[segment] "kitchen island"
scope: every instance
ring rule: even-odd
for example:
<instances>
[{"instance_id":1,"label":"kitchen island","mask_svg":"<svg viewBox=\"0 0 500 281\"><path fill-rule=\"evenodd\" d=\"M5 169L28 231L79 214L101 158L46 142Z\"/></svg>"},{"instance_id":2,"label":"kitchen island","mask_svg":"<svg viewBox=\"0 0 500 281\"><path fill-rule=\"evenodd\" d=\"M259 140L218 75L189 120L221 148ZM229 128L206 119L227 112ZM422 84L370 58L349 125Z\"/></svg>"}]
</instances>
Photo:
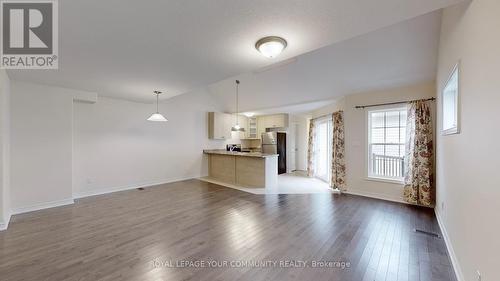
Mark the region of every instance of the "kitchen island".
<instances>
[{"instance_id":1,"label":"kitchen island","mask_svg":"<svg viewBox=\"0 0 500 281\"><path fill-rule=\"evenodd\" d=\"M278 176L278 154L270 154L258 152L234 152L223 150L204 150L203 152L208 155L208 165L209 175L207 179L223 184L233 185L238 187L251 188L272 188L277 186Z\"/></svg>"}]
</instances>

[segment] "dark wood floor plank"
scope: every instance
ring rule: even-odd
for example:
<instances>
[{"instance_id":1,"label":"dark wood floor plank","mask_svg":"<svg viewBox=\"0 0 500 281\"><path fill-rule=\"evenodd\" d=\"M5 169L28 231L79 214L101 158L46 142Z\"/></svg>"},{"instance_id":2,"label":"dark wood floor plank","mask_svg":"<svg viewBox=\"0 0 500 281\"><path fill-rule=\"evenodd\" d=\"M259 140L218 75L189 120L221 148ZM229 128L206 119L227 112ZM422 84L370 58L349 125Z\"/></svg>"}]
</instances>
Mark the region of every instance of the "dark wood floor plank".
<instances>
[{"instance_id":1,"label":"dark wood floor plank","mask_svg":"<svg viewBox=\"0 0 500 281\"><path fill-rule=\"evenodd\" d=\"M416 228L440 233L432 210L351 195L328 194L256 195L195 180L190 180L138 190L133 190L80 199L73 205L13 216L9 230L0 232L0 280L238 280L389 280L426 280L455 280L446 248L442 239L415 232ZM171 268L159 263L196 260L211 261L305 261L309 265L305 268L267 267ZM349 262L350 268L312 268L312 261Z\"/></svg>"}]
</instances>

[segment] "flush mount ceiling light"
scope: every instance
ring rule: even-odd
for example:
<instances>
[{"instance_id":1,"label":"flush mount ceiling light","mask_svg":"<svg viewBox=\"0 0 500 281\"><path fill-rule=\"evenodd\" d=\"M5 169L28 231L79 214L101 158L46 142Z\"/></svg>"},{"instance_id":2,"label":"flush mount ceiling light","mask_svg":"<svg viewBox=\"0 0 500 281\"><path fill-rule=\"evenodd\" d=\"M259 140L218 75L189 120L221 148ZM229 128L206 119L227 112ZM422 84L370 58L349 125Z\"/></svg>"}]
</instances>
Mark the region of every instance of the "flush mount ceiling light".
<instances>
[{"instance_id":1,"label":"flush mount ceiling light","mask_svg":"<svg viewBox=\"0 0 500 281\"><path fill-rule=\"evenodd\" d=\"M235 124L231 129L231 131L236 132L245 132L245 129L239 125L238 114L239 116L239 85L240 81L238 80L236 80L236 114L235 118L236 120Z\"/></svg>"},{"instance_id":2,"label":"flush mount ceiling light","mask_svg":"<svg viewBox=\"0 0 500 281\"><path fill-rule=\"evenodd\" d=\"M280 37L276 36L270 36L262 38L256 42L255 47L260 53L266 57L271 58L273 58L277 56L285 49L287 45L287 41L284 39Z\"/></svg>"},{"instance_id":3,"label":"flush mount ceiling light","mask_svg":"<svg viewBox=\"0 0 500 281\"><path fill-rule=\"evenodd\" d=\"M147 121L160 122L164 122L168 121L163 115L159 113L158 107L159 101L159 95L163 92L158 91L154 91L154 93L156 96L156 113L153 113L147 120Z\"/></svg>"}]
</instances>

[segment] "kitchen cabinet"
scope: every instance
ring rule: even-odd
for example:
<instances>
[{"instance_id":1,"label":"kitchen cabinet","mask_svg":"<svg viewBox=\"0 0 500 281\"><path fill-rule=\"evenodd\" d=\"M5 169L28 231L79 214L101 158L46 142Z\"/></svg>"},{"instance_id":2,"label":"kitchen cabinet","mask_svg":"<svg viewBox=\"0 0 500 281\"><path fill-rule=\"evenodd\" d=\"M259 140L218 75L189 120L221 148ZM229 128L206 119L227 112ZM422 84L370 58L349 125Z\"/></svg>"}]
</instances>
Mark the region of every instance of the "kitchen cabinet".
<instances>
[{"instance_id":1,"label":"kitchen cabinet","mask_svg":"<svg viewBox=\"0 0 500 281\"><path fill-rule=\"evenodd\" d=\"M248 119L247 117L243 115L239 115L238 117L239 125L243 128L245 129L245 137L247 137L248 127Z\"/></svg>"},{"instance_id":2,"label":"kitchen cabinet","mask_svg":"<svg viewBox=\"0 0 500 281\"><path fill-rule=\"evenodd\" d=\"M267 128L287 127L288 127L288 114L277 114L275 115L269 115L268 118L267 123L268 121L268 126Z\"/></svg>"},{"instance_id":3,"label":"kitchen cabinet","mask_svg":"<svg viewBox=\"0 0 500 281\"><path fill-rule=\"evenodd\" d=\"M259 136L258 131L257 117L249 117L248 119L248 123L247 138L254 139L260 138L260 134Z\"/></svg>"},{"instance_id":4,"label":"kitchen cabinet","mask_svg":"<svg viewBox=\"0 0 500 281\"><path fill-rule=\"evenodd\" d=\"M244 129L244 132L232 132L232 138L235 139L244 139L248 137L248 119L246 116L242 115L238 115L238 123L240 126L240 127ZM235 126L236 119L235 115L230 115L231 117L231 128L234 124Z\"/></svg>"},{"instance_id":5,"label":"kitchen cabinet","mask_svg":"<svg viewBox=\"0 0 500 281\"><path fill-rule=\"evenodd\" d=\"M238 115L238 122L241 127L245 129L245 132L231 132L231 128L236 124L236 116L232 114L217 112L209 112L209 138L214 139L225 140L235 138L245 139L246 138L253 138L260 139L263 132L266 132L266 128L284 128L288 127L288 114L279 114L258 116L249 118L243 115Z\"/></svg>"},{"instance_id":6,"label":"kitchen cabinet","mask_svg":"<svg viewBox=\"0 0 500 281\"><path fill-rule=\"evenodd\" d=\"M216 139L223 140L235 138L246 138L248 129L248 122L247 117L242 115L238 115L238 122L241 127L245 129L245 132L231 132L231 128L236 124L236 116L233 114L224 113L216 112L209 112L208 117L209 124L208 129L209 139Z\"/></svg>"},{"instance_id":7,"label":"kitchen cabinet","mask_svg":"<svg viewBox=\"0 0 500 281\"><path fill-rule=\"evenodd\" d=\"M241 187L250 188L254 187L259 188L276 188L278 180L278 154L265 154L258 152L250 153L232 152L228 152L224 150L204 150L203 152L208 155L208 170L209 176L205 179L210 182L211 180L223 185L226 184L237 185Z\"/></svg>"},{"instance_id":8,"label":"kitchen cabinet","mask_svg":"<svg viewBox=\"0 0 500 281\"><path fill-rule=\"evenodd\" d=\"M229 114L217 112L208 112L208 119L209 139L216 139L223 140L231 138L231 128L232 124L231 120L231 115Z\"/></svg>"},{"instance_id":9,"label":"kitchen cabinet","mask_svg":"<svg viewBox=\"0 0 500 281\"><path fill-rule=\"evenodd\" d=\"M275 114L273 115L268 115L258 116L257 119L257 125L258 137L260 137L262 133L266 132L266 128L275 128L284 127L284 128L288 127L288 114Z\"/></svg>"}]
</instances>

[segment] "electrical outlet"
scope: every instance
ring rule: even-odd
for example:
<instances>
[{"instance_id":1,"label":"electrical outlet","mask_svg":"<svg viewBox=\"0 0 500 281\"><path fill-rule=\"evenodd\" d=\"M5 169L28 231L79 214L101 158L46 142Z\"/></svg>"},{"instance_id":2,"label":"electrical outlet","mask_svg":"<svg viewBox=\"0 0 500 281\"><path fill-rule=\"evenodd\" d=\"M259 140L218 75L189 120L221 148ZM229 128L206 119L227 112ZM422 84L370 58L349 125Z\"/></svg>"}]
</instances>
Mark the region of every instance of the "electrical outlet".
<instances>
[{"instance_id":1,"label":"electrical outlet","mask_svg":"<svg viewBox=\"0 0 500 281\"><path fill-rule=\"evenodd\" d=\"M441 210L444 211L445 204L443 200L441 203Z\"/></svg>"},{"instance_id":2,"label":"electrical outlet","mask_svg":"<svg viewBox=\"0 0 500 281\"><path fill-rule=\"evenodd\" d=\"M481 281L482 279L481 274L479 270L476 271L477 275L477 281Z\"/></svg>"}]
</instances>

